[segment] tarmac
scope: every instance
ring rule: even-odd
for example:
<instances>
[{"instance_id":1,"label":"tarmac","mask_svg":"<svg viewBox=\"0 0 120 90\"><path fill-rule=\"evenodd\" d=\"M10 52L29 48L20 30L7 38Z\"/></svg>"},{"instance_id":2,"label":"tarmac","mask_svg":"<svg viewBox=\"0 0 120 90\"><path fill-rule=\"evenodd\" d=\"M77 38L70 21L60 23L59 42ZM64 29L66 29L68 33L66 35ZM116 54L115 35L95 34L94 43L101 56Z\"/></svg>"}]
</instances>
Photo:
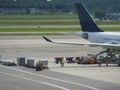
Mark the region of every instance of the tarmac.
<instances>
[{"instance_id":1,"label":"tarmac","mask_svg":"<svg viewBox=\"0 0 120 90\"><path fill-rule=\"evenodd\" d=\"M56 57L65 57L74 56L72 57L81 56L85 56L88 54L95 54L102 50L104 50L100 47L96 47L80 46L68 45L58 44L54 44L46 42L41 36L0 36L0 50L1 60L4 61L9 61L13 62L14 60L16 63L17 57L20 57L33 58L37 61L38 60L48 60L49 63L48 64L49 70L48 70L44 72L43 73L48 72L45 75L49 76L49 73L51 73L55 74L54 77L59 78L55 76L57 74L61 75L58 77L62 78L62 80L66 79L62 77L63 74L65 78L68 75L70 75L69 79L71 78L71 83L73 79L72 78L76 78L81 77L80 80L85 78L85 82L91 82L90 84L91 85L87 84L87 86L92 86L96 85L95 87L97 86L95 83L96 82L98 83L99 81L99 88L95 89L92 88L92 90L101 90L111 90L115 89L115 90L119 90L120 86L120 77L119 67L116 66L118 65L110 64L107 68L103 63L102 67L98 67L98 65L96 64L89 65L75 64L69 64L65 63L65 65L62 69L60 64L55 64L54 59ZM48 36L50 39L55 40L71 41L76 42L88 42L78 36L72 35L65 35L63 36ZM21 75L25 77L24 73L20 75L20 77L16 77L16 73L24 72L22 71L17 70L14 75L5 68L2 67L0 70L1 77L3 77L2 73L3 74L10 76L13 76L17 78L21 78ZM26 70L27 72L29 71L35 73L29 69L27 71L25 68L19 67L14 67L21 70ZM33 76L29 76L32 78L27 78L28 81L30 81L30 79L34 80ZM75 89L74 90L80 90L80 87ZM55 88L51 88L51 90L56 90ZM91 90L91 88L90 88L86 89L85 90ZM34 82L42 83L38 81L36 81ZM2 84L0 82L0 88ZM69 90L73 90L73 89L71 86L71 89ZM100 86L104 84L105 86ZM52 86L54 85L51 85L50 84L48 85ZM81 90L84 90L83 87ZM28 84L28 85L30 84L26 81ZM39 88L38 86L36 90ZM66 89L64 88L64 90L68 90ZM43 74L41 73L39 73L39 74ZM38 78L34 79L36 80ZM7 81L10 82L10 81L11 80ZM5 83L7 83L6 80ZM93 81L94 83L95 84L92 83ZM60 86L59 90L61 88ZM75 88L74 85L73 86Z\"/></svg>"},{"instance_id":2,"label":"tarmac","mask_svg":"<svg viewBox=\"0 0 120 90\"><path fill-rule=\"evenodd\" d=\"M50 66L49 64L50 70L57 72L59 72L72 75L85 77L87 78L91 78L91 79L103 81L110 82L118 84L120 84L120 76L119 78L120 73L119 70L120 68L113 64L109 64L109 65L107 68L105 64L102 64L102 67L98 67L98 66L97 64L93 65L95 64L89 65L84 65L80 64L82 65L76 64L65 64L65 65L62 69L59 64L55 66L55 64L53 67L52 63Z\"/></svg>"},{"instance_id":3,"label":"tarmac","mask_svg":"<svg viewBox=\"0 0 120 90\"><path fill-rule=\"evenodd\" d=\"M67 74L56 72L49 70L45 70L41 72L37 72L33 69L22 67L17 66L15 67L11 67L1 66L0 64L0 89L3 90L35 90L67 90L111 90L116 89L114 90L119 90L120 86L119 84L111 83L98 80L96 80L79 76L78 76Z\"/></svg>"}]
</instances>

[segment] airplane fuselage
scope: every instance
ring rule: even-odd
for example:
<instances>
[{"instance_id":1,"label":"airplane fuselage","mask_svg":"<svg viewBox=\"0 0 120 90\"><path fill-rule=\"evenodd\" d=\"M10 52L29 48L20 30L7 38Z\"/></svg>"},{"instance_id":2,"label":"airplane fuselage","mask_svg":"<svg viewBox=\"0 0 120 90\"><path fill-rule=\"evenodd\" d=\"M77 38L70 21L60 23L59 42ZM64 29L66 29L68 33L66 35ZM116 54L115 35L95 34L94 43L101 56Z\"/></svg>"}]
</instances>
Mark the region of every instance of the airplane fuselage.
<instances>
[{"instance_id":1,"label":"airplane fuselage","mask_svg":"<svg viewBox=\"0 0 120 90\"><path fill-rule=\"evenodd\" d=\"M86 39L91 42L102 43L111 43L114 44L112 43L116 44L120 43L120 32L77 32L77 36L78 35Z\"/></svg>"}]
</instances>

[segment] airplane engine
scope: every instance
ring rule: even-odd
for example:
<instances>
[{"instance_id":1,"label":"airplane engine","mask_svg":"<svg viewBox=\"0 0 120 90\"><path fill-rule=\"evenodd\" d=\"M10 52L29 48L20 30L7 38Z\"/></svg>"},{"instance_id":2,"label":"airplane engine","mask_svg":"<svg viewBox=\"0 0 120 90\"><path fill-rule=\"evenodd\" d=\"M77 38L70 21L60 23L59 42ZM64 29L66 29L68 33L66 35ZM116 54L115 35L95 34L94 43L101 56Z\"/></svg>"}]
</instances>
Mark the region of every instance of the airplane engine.
<instances>
[{"instance_id":1,"label":"airplane engine","mask_svg":"<svg viewBox=\"0 0 120 90\"><path fill-rule=\"evenodd\" d=\"M88 33L83 33L82 37L85 39L88 39L89 37Z\"/></svg>"}]
</instances>

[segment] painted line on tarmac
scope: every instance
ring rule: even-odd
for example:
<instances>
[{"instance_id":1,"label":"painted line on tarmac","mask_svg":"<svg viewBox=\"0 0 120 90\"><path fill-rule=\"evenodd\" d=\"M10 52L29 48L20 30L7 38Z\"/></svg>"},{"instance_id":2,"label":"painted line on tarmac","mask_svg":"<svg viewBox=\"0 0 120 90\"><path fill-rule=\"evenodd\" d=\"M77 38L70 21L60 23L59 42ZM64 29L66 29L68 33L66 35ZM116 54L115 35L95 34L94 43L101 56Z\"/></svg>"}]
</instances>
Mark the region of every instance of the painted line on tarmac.
<instances>
[{"instance_id":1,"label":"painted line on tarmac","mask_svg":"<svg viewBox=\"0 0 120 90\"><path fill-rule=\"evenodd\" d=\"M69 81L67 81L60 79L55 78L43 75L37 74L30 72L18 69L10 67L4 66L2 66L0 65L2 67L10 69L21 72L34 75L37 76L38 76L49 79L58 81L68 83L74 85L80 86L91 89L92 90L102 90L98 88L97 88L87 85L81 83L77 83Z\"/></svg>"},{"instance_id":2,"label":"painted line on tarmac","mask_svg":"<svg viewBox=\"0 0 120 90\"><path fill-rule=\"evenodd\" d=\"M70 89L63 87L53 84L45 82L43 82L36 80L28 78L27 78L20 76L15 75L3 72L0 71L0 73L6 75L18 78L30 81L43 84L46 85L58 88L64 90L70 90Z\"/></svg>"}]
</instances>

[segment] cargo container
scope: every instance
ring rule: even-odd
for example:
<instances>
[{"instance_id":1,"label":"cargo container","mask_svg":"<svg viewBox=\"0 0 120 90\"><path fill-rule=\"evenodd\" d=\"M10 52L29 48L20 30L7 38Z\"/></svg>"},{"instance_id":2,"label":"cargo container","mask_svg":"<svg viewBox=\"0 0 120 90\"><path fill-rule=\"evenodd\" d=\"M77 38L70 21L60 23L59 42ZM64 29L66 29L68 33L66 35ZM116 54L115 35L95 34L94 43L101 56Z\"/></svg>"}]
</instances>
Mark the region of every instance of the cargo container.
<instances>
[{"instance_id":1,"label":"cargo container","mask_svg":"<svg viewBox=\"0 0 120 90\"><path fill-rule=\"evenodd\" d=\"M36 68L41 70L42 69L48 69L48 61L46 60L39 60L36 64Z\"/></svg>"},{"instance_id":2,"label":"cargo container","mask_svg":"<svg viewBox=\"0 0 120 90\"><path fill-rule=\"evenodd\" d=\"M36 71L42 71L44 68L42 63L37 62L36 67Z\"/></svg>"},{"instance_id":3,"label":"cargo container","mask_svg":"<svg viewBox=\"0 0 120 90\"><path fill-rule=\"evenodd\" d=\"M48 60L40 60L39 63L41 63L45 66L48 66Z\"/></svg>"},{"instance_id":4,"label":"cargo container","mask_svg":"<svg viewBox=\"0 0 120 90\"><path fill-rule=\"evenodd\" d=\"M17 58L18 65L23 66L27 65L26 64L25 61L25 57L19 57L21 58Z\"/></svg>"},{"instance_id":5,"label":"cargo container","mask_svg":"<svg viewBox=\"0 0 120 90\"><path fill-rule=\"evenodd\" d=\"M27 63L26 66L29 67L34 67L34 59L27 59Z\"/></svg>"}]
</instances>

